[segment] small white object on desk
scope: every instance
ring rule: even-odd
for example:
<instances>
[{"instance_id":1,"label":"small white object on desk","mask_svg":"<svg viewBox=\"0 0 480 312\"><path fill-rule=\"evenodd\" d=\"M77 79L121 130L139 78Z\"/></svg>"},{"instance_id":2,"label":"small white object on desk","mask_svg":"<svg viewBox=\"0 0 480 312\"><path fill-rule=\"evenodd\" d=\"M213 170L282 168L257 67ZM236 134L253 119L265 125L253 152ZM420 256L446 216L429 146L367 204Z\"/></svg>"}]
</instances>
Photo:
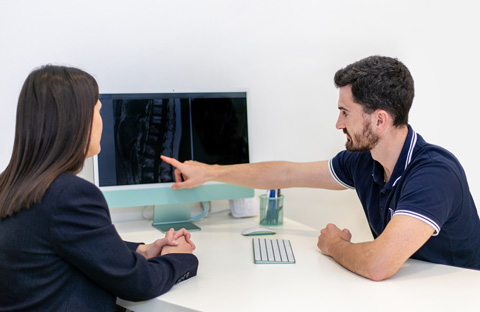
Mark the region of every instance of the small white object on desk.
<instances>
[{"instance_id":1,"label":"small white object on desk","mask_svg":"<svg viewBox=\"0 0 480 312\"><path fill-rule=\"evenodd\" d=\"M259 213L259 204L257 199L253 197L252 198L248 198L236 199L229 200L229 203L231 211L232 216L236 218L248 217L257 216Z\"/></svg>"}]
</instances>

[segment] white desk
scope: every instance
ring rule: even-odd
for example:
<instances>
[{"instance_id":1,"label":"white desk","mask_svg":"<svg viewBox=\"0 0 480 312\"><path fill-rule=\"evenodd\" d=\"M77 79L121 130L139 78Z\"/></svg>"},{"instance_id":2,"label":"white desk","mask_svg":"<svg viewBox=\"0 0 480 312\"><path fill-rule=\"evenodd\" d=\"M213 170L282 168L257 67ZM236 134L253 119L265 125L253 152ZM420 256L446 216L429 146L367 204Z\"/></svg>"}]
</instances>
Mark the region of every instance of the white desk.
<instances>
[{"instance_id":1,"label":"white desk","mask_svg":"<svg viewBox=\"0 0 480 312\"><path fill-rule=\"evenodd\" d=\"M268 238L285 238L291 241L297 264L253 264L251 237L241 236L240 230L257 224L259 218L235 219L224 212L207 217L196 223L203 229L199 232L192 232L192 239L197 247L195 253L200 262L197 276L174 286L169 292L152 300L136 303L119 300L118 303L136 312L149 311L310 311L460 311L480 311L480 271L463 269L413 260L409 260L394 277L382 282L374 282L347 271L330 258L321 254L316 245L319 231L286 218L283 226L277 228L278 234ZM153 228L150 221L139 221L114 224L124 240L150 243L163 234Z\"/></svg>"}]
</instances>

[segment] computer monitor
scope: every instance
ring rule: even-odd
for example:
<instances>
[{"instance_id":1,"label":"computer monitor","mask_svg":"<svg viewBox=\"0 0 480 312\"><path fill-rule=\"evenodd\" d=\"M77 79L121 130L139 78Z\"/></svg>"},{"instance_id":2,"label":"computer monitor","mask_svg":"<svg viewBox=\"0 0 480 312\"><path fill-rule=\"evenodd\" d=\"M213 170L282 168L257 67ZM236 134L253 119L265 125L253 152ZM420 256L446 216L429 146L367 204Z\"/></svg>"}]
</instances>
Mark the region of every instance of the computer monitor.
<instances>
[{"instance_id":1,"label":"computer monitor","mask_svg":"<svg viewBox=\"0 0 480 312\"><path fill-rule=\"evenodd\" d=\"M254 197L254 189L229 184L210 182L192 189L172 190L171 187L175 180L174 168L160 159L160 155L174 157L180 161L195 160L209 164L232 164L249 162L248 128L247 123L247 99L246 92L219 92L215 93L157 93L101 94L103 127L101 143L102 150L94 159L94 182L102 191L110 208L154 205L153 226L163 231L172 227L176 229L184 227L191 230L200 229L192 223L208 214L208 203L212 201ZM204 211L198 216L191 218L191 207L194 202L203 203Z\"/></svg>"}]
</instances>

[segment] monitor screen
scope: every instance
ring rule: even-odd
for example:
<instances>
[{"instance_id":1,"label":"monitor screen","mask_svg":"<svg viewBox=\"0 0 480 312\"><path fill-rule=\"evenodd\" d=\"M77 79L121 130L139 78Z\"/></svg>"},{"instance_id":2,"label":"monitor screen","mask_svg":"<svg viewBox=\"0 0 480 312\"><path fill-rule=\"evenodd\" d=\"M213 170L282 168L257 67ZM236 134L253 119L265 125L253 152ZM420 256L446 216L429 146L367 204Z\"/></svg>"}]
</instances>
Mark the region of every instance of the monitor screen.
<instances>
[{"instance_id":1,"label":"monitor screen","mask_svg":"<svg viewBox=\"0 0 480 312\"><path fill-rule=\"evenodd\" d=\"M160 159L160 154L175 158L180 161L195 160L209 164L232 164L249 162L248 126L247 121L247 92L223 92L221 93L155 93L101 94L103 127L101 143L101 152L94 158L94 176L95 182L103 192L110 207L123 207L172 204L253 197L253 189L220 183L207 183L199 187L187 190L170 190L174 180L174 168Z\"/></svg>"},{"instance_id":2,"label":"monitor screen","mask_svg":"<svg viewBox=\"0 0 480 312\"><path fill-rule=\"evenodd\" d=\"M101 143L102 150L98 157L98 185L102 187L107 186L134 185L152 183L174 182L173 167L160 160L160 155L172 157L180 161L195 160L209 164L232 164L249 162L246 93L167 93L165 94L104 94L100 96L104 126Z\"/></svg>"}]
</instances>

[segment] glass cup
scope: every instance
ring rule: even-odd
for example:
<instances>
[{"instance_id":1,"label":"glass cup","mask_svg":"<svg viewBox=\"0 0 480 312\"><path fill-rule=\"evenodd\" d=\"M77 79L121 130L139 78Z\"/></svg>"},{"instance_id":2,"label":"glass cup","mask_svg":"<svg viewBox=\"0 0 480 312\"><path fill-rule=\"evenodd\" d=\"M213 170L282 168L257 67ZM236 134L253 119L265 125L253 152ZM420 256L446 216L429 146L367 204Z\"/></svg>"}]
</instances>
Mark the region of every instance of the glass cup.
<instances>
[{"instance_id":1,"label":"glass cup","mask_svg":"<svg viewBox=\"0 0 480 312\"><path fill-rule=\"evenodd\" d=\"M283 225L283 204L284 194L277 197L268 197L265 195L260 195L260 225L265 226L279 226Z\"/></svg>"}]
</instances>

